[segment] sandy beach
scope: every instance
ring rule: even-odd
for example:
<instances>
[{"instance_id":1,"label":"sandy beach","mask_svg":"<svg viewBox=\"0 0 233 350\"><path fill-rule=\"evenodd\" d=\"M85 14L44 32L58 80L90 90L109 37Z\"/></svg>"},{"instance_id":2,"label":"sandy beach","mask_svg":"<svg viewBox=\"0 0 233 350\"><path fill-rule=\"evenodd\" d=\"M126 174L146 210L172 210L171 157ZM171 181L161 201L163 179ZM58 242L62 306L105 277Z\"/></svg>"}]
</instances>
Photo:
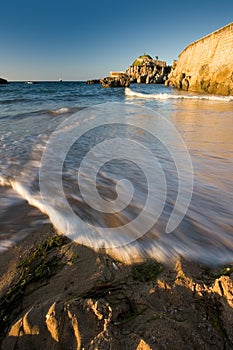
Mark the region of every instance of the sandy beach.
<instances>
[{"instance_id":1,"label":"sandy beach","mask_svg":"<svg viewBox=\"0 0 233 350\"><path fill-rule=\"evenodd\" d=\"M125 95L124 90L106 91L98 86L90 86L83 83L43 83L32 85L32 89L22 83L13 83L5 88L2 100L6 107L1 112L1 165L0 218L1 226L0 249L0 350L69 350L74 349L97 350L229 349L233 348L232 261L233 242L232 235L232 142L232 105L230 100L214 99L173 90L164 86L136 85L131 89L136 97ZM130 131L130 138L148 146L158 159L166 179L167 195L165 204L158 190L158 203L164 204L162 215L147 237L143 236L146 220L140 225L140 239L136 240L133 228L124 234L132 234L133 241L132 245L105 251L98 244L95 251L56 233L54 228L63 221L65 233L71 222L60 197L55 195L57 182L54 176L43 178L53 180L50 207L53 215L49 215L41 198L39 179L42 153L52 132L65 120L72 118L74 110L80 110L77 121L78 129L87 122L94 123L100 120L97 116L90 118L88 109L79 109L84 105L114 101L121 104L126 100L130 106L138 101L137 93L145 107L161 110L182 135L191 155L194 169L194 189L190 205L184 218L172 235L166 235L164 231L177 197L177 172L174 161L180 162L179 148L173 137L169 142L178 153L172 160L166 149L147 133ZM87 210L87 205L77 190L77 167L91 147L103 140L127 136L130 128L104 128L92 133L81 139L66 157L63 180L63 187L66 197L76 214L95 225L95 239L105 237L103 227L112 228L131 221L144 207L147 194L147 182L145 177L133 163L107 162L98 176L98 186L104 198L112 199L116 193L116 184L123 178L131 182L135 190L133 201L123 211L110 216L97 210ZM161 118L151 117L139 118L151 132L167 135L166 129L158 123ZM77 236L77 242L89 234L78 223L73 231ZM55 147L48 165L50 171L52 161L65 152ZM145 164L151 178L158 172L150 166L150 157L145 157ZM102 124L109 122L110 115L104 112ZM95 203L94 191L89 191L91 204ZM40 106L38 111L33 103L35 96ZM92 182L89 171L86 176L88 186ZM95 244L92 236L88 246ZM65 135L62 127L62 147ZM14 97L22 94L20 102ZM188 181L186 165L184 177ZM134 262L137 254L141 261ZM121 189L118 195L127 193ZM131 112L125 116L132 119ZM132 147L128 148L132 157ZM89 161L90 169L95 169ZM116 149L115 141L112 149Z\"/></svg>"},{"instance_id":2,"label":"sandy beach","mask_svg":"<svg viewBox=\"0 0 233 350\"><path fill-rule=\"evenodd\" d=\"M65 237L56 234L50 225L44 225L40 232L36 231L7 252L0 255L1 295L0 301L1 323L1 350L26 349L117 349L139 350L160 349L231 349L233 345L232 329L233 323L232 298L232 270L231 266L212 269L198 264L185 261L178 261L174 264L164 266L153 260L137 264L127 265L102 252L96 253L90 249L70 241Z\"/></svg>"}]
</instances>

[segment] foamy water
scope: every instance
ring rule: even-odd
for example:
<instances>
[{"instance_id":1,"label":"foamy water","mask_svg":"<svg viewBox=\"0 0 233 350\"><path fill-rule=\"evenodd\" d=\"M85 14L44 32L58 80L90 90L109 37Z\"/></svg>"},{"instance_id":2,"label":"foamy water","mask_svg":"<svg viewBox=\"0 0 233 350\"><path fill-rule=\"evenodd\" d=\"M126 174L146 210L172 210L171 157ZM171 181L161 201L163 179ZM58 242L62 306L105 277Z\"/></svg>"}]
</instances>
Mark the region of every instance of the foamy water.
<instances>
[{"instance_id":1,"label":"foamy water","mask_svg":"<svg viewBox=\"0 0 233 350\"><path fill-rule=\"evenodd\" d=\"M119 150L119 157L107 162L98 172L96 185L99 195L111 204L117 197L128 199L129 192L133 197L124 209L112 213L91 207L97 196L90 190L89 204L85 201L80 191L78 180L79 169L83 159L91 149L95 149L94 156L87 164L87 171L84 178L87 189L94 184L91 174L95 166L95 160L101 160L101 148L94 148L101 142L118 138L129 139L141 144L154 155L165 175L166 189L166 196L159 186L156 190L157 202L165 202L159 219L146 233L139 237L129 230L124 234L129 236L129 244L117 247L112 251L113 255L128 262L138 257L152 257L166 262L179 255L211 264L226 263L231 262L233 257L233 226L232 217L233 189L232 182L233 160L233 104L232 97L198 95L181 92L160 86L133 85L131 89L103 89L99 86L90 86L79 83L43 83L30 86L19 84L11 84L3 88L0 100L2 107L0 111L0 121L1 125L0 140L1 171L0 176L0 214L1 220L0 251L7 249L35 229L49 220L58 229L76 241L96 248L104 246L104 231L127 225L141 213L147 200L148 184L142 169L123 157L123 151ZM172 123L180 134L190 153L193 166L194 185L191 203L183 220L171 234L165 234L165 228L176 202L179 184L176 163L166 147L153 137L153 133L166 136L170 146L179 153L181 147L174 138L167 136L159 115ZM109 118L103 113L97 117L93 111L84 108L106 102L134 104L150 108L160 114L138 116L143 129L151 130L151 134L131 126L135 117L130 111L125 115L128 125L117 124L117 115L115 115L116 124L103 126L92 130L74 143L68 153L64 155L64 141L69 129L80 128L100 118L107 125ZM73 121L68 128L59 129L60 145L50 153L51 163L55 159L64 159L62 184L65 197L60 196L60 188L54 179L55 174L51 165L50 182L52 186L52 195L49 204L44 202L41 196L39 181L42 157L48 144L48 140L61 123L69 120ZM74 232L73 216L67 210L67 202L78 217L93 227L93 235L86 237L81 227ZM36 209L24 220L13 213L27 202ZM145 164L152 177L154 173L149 159L145 158ZM183 163L182 181L187 181L189 175ZM137 159L138 155L136 149L132 148L130 152L132 159ZM100 237L99 243L95 245L96 237ZM117 142L112 147L117 149ZM78 118L72 119L75 114Z\"/></svg>"},{"instance_id":2,"label":"foamy water","mask_svg":"<svg viewBox=\"0 0 233 350\"><path fill-rule=\"evenodd\" d=\"M153 93L155 94L147 93L142 93L134 91L129 88L126 88L125 91L126 96L131 97L136 97L144 99L155 99L160 100L175 99L196 100L201 100L218 101L229 102L233 101L233 96L222 96L212 95L192 94L186 94L181 92L180 94L162 93Z\"/></svg>"}]
</instances>

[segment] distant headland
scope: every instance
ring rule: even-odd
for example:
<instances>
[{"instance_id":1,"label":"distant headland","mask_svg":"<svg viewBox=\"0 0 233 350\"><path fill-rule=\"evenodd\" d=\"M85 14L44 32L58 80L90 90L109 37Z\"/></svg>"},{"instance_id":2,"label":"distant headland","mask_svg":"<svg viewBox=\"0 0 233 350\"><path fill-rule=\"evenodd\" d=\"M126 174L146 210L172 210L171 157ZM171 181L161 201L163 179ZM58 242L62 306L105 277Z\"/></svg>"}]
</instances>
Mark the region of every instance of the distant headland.
<instances>
[{"instance_id":1,"label":"distant headland","mask_svg":"<svg viewBox=\"0 0 233 350\"><path fill-rule=\"evenodd\" d=\"M8 84L8 81L6 79L0 78L0 84Z\"/></svg>"}]
</instances>

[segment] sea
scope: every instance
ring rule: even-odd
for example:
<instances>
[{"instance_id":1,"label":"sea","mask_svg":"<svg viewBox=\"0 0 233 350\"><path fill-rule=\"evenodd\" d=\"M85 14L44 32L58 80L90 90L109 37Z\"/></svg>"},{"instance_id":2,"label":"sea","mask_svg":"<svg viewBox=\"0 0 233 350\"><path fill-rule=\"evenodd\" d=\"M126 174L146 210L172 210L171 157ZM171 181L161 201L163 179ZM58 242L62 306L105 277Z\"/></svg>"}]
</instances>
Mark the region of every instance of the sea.
<instances>
[{"instance_id":1,"label":"sea","mask_svg":"<svg viewBox=\"0 0 233 350\"><path fill-rule=\"evenodd\" d=\"M35 231L39 234L44 225L50 223L54 228L79 244L83 244L96 250L109 249L122 260L132 261L138 256L168 262L180 257L211 265L230 264L233 260L233 97L215 96L182 91L161 85L133 84L128 88L103 88L98 84L88 85L84 82L39 82L35 84L24 82L13 82L0 86L0 254L10 249Z\"/></svg>"}]
</instances>

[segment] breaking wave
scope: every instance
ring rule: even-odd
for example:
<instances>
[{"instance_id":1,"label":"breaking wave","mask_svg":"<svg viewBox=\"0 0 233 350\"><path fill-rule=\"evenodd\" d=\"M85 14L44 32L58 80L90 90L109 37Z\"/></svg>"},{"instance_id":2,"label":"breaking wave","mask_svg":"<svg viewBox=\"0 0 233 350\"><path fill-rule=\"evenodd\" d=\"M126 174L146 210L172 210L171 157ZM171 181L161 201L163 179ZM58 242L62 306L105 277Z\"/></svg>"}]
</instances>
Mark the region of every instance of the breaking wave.
<instances>
[{"instance_id":1,"label":"breaking wave","mask_svg":"<svg viewBox=\"0 0 233 350\"><path fill-rule=\"evenodd\" d=\"M169 100L167 99L181 99L198 100L196 99L202 100L221 101L225 102L229 102L233 101L233 96L227 96L207 95L201 95L181 94L180 95L165 93L160 93L150 94L142 93L134 91L129 88L125 88L125 96L130 97L134 98L134 97L146 99Z\"/></svg>"}]
</instances>

